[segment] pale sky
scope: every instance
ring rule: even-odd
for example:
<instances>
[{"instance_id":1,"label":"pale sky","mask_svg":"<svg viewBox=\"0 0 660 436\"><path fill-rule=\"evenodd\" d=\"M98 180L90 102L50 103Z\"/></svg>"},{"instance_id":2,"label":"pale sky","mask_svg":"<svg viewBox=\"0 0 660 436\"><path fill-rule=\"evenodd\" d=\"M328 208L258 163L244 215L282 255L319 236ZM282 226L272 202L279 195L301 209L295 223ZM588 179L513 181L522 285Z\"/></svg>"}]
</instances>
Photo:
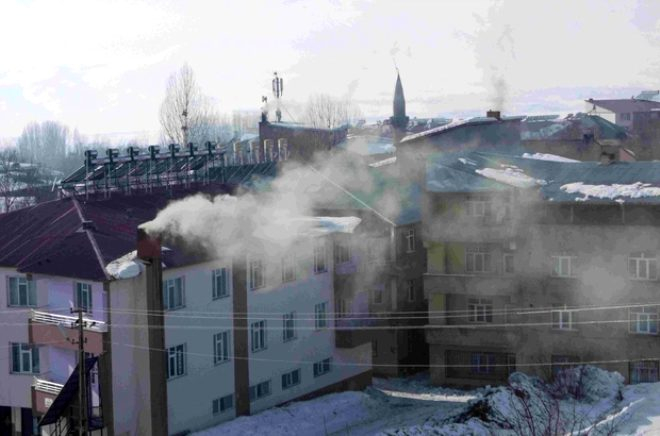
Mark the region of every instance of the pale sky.
<instances>
[{"instance_id":1,"label":"pale sky","mask_svg":"<svg viewBox=\"0 0 660 436\"><path fill-rule=\"evenodd\" d=\"M284 78L284 105L293 109L311 94L323 92L339 97L350 95L367 117L390 116L395 77L394 58L401 72L409 117L477 115L496 105L499 94L505 114L562 113L583 110L582 100L589 97L629 97L644 89L660 89L660 0L603 0L403 1L293 0L189 1L0 0L0 138L17 136L28 122L54 119L87 134L159 130L158 113L168 76L187 61L194 70L204 92L213 99L219 111L258 110L262 94L271 97L270 81L275 70Z\"/></svg>"}]
</instances>

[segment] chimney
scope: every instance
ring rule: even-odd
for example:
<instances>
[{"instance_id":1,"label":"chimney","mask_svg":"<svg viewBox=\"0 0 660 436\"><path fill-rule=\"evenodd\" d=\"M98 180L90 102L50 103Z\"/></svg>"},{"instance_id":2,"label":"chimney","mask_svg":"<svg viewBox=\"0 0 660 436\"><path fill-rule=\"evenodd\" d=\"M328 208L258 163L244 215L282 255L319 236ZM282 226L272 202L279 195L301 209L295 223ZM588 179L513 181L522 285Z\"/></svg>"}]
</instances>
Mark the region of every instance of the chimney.
<instances>
[{"instance_id":1,"label":"chimney","mask_svg":"<svg viewBox=\"0 0 660 436\"><path fill-rule=\"evenodd\" d=\"M82 224L82 230L87 230L94 231L96 230L94 222L91 220L83 220L81 224Z\"/></svg>"},{"instance_id":2,"label":"chimney","mask_svg":"<svg viewBox=\"0 0 660 436\"><path fill-rule=\"evenodd\" d=\"M161 244L159 239L151 236L142 228L137 228L137 258L144 260L148 260L157 259L161 257Z\"/></svg>"},{"instance_id":3,"label":"chimney","mask_svg":"<svg viewBox=\"0 0 660 436\"><path fill-rule=\"evenodd\" d=\"M498 120L498 121L501 120L501 113L500 111L488 110L486 116L490 118L494 118Z\"/></svg>"}]
</instances>

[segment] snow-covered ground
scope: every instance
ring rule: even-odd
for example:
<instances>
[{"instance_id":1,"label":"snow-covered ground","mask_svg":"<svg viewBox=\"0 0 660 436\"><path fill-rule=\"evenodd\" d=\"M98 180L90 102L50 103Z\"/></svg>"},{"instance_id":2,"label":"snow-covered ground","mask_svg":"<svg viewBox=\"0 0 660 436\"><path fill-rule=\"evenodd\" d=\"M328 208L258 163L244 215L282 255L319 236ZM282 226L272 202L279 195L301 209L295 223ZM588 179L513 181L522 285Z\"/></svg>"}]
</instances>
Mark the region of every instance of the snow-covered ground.
<instances>
[{"instance_id":1,"label":"snow-covered ground","mask_svg":"<svg viewBox=\"0 0 660 436\"><path fill-rule=\"evenodd\" d=\"M591 367L586 373L574 372L562 384L548 385L519 373L512 376L509 387L488 388L465 391L430 386L427 376L417 376L405 379L374 379L374 385L363 392L344 392L268 410L253 416L240 418L195 434L199 436L232 435L392 435L402 436L431 434L448 436L467 435L488 435L545 434L543 430L553 430L548 434L597 435L660 435L660 383L622 386L622 376Z\"/></svg>"},{"instance_id":2,"label":"snow-covered ground","mask_svg":"<svg viewBox=\"0 0 660 436\"><path fill-rule=\"evenodd\" d=\"M381 432L394 431L399 428L418 424L439 413L449 414L463 408L468 400L474 399L477 391L463 391L430 386L426 376L416 376L406 379L374 379L373 387L369 388L363 392L346 392L326 395L315 399L268 410L250 417L241 417L207 430L194 434L198 436L233 435L348 435L356 436L377 434Z\"/></svg>"}]
</instances>

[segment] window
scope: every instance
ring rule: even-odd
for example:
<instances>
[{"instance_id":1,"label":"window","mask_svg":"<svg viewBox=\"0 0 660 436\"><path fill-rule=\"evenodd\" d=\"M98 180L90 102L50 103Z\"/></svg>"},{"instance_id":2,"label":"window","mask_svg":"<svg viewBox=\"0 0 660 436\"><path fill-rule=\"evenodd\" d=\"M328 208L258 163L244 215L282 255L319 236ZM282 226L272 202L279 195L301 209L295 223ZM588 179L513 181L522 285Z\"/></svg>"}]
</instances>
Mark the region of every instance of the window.
<instances>
[{"instance_id":1,"label":"window","mask_svg":"<svg viewBox=\"0 0 660 436\"><path fill-rule=\"evenodd\" d=\"M292 340L296 338L295 323L295 312L291 312L283 315L283 341L286 342Z\"/></svg>"},{"instance_id":2,"label":"window","mask_svg":"<svg viewBox=\"0 0 660 436\"><path fill-rule=\"evenodd\" d=\"M491 353L471 353L471 372L477 374L491 374L494 372L495 364L495 355Z\"/></svg>"},{"instance_id":3,"label":"window","mask_svg":"<svg viewBox=\"0 0 660 436\"><path fill-rule=\"evenodd\" d=\"M35 374L39 373L39 349L35 346L24 343L11 343L12 353L12 373L23 374Z\"/></svg>"},{"instance_id":4,"label":"window","mask_svg":"<svg viewBox=\"0 0 660 436\"><path fill-rule=\"evenodd\" d=\"M250 259L249 266L249 286L251 290L257 289L262 287L265 285L264 274L264 266L263 259L260 258Z\"/></svg>"},{"instance_id":5,"label":"window","mask_svg":"<svg viewBox=\"0 0 660 436\"><path fill-rule=\"evenodd\" d=\"M36 289L35 282L24 277L8 277L8 284L9 294L8 298L9 306L36 306Z\"/></svg>"},{"instance_id":6,"label":"window","mask_svg":"<svg viewBox=\"0 0 660 436\"><path fill-rule=\"evenodd\" d=\"M491 205L486 196L480 196L469 199L466 203L466 213L468 216L477 218L480 217L484 217L490 214Z\"/></svg>"},{"instance_id":7,"label":"window","mask_svg":"<svg viewBox=\"0 0 660 436\"><path fill-rule=\"evenodd\" d=\"M316 238L314 245L314 273L321 273L327 271L326 258L326 251L325 240L321 238Z\"/></svg>"},{"instance_id":8,"label":"window","mask_svg":"<svg viewBox=\"0 0 660 436\"><path fill-rule=\"evenodd\" d=\"M491 255L490 251L487 247L480 246L476 247L470 247L466 249L466 271L472 273L485 273L491 271Z\"/></svg>"},{"instance_id":9,"label":"window","mask_svg":"<svg viewBox=\"0 0 660 436\"><path fill-rule=\"evenodd\" d=\"M631 119L631 113L621 113L620 116L622 121L630 121Z\"/></svg>"},{"instance_id":10,"label":"window","mask_svg":"<svg viewBox=\"0 0 660 436\"><path fill-rule=\"evenodd\" d=\"M372 358L374 358L378 356L378 341L374 339L372 342Z\"/></svg>"},{"instance_id":11,"label":"window","mask_svg":"<svg viewBox=\"0 0 660 436\"><path fill-rule=\"evenodd\" d=\"M503 272L507 274L513 274L514 272L514 258L513 253L504 253L503 256Z\"/></svg>"},{"instance_id":12,"label":"window","mask_svg":"<svg viewBox=\"0 0 660 436\"><path fill-rule=\"evenodd\" d=\"M282 383L282 390L288 389L296 385L300 384L301 378L301 373L300 369L296 369L296 370L283 374L281 379Z\"/></svg>"},{"instance_id":13,"label":"window","mask_svg":"<svg viewBox=\"0 0 660 436\"><path fill-rule=\"evenodd\" d=\"M339 318L343 318L349 315L350 311L349 310L350 304L349 300L348 300L344 298L337 298L335 301L336 317Z\"/></svg>"},{"instance_id":14,"label":"window","mask_svg":"<svg viewBox=\"0 0 660 436\"><path fill-rule=\"evenodd\" d=\"M487 299L468 299L468 318L470 322L492 322L492 301Z\"/></svg>"},{"instance_id":15,"label":"window","mask_svg":"<svg viewBox=\"0 0 660 436\"><path fill-rule=\"evenodd\" d=\"M630 309L630 332L640 334L652 334L654 335L658 333L658 315L656 307L637 307Z\"/></svg>"},{"instance_id":16,"label":"window","mask_svg":"<svg viewBox=\"0 0 660 436\"><path fill-rule=\"evenodd\" d=\"M292 254L287 254L282 259L282 282L290 282L296 280L296 265L295 256Z\"/></svg>"},{"instance_id":17,"label":"window","mask_svg":"<svg viewBox=\"0 0 660 436\"><path fill-rule=\"evenodd\" d=\"M415 297L415 285L414 280L408 280L407 283L407 288L408 302L414 302L416 298Z\"/></svg>"},{"instance_id":18,"label":"window","mask_svg":"<svg viewBox=\"0 0 660 436\"><path fill-rule=\"evenodd\" d=\"M630 278L638 280L657 280L657 260L655 255L639 252L631 254L628 261Z\"/></svg>"},{"instance_id":19,"label":"window","mask_svg":"<svg viewBox=\"0 0 660 436\"><path fill-rule=\"evenodd\" d=\"M382 287L379 287L372 289L372 300L374 304L382 304L383 302L383 289Z\"/></svg>"},{"instance_id":20,"label":"window","mask_svg":"<svg viewBox=\"0 0 660 436\"><path fill-rule=\"evenodd\" d=\"M286 160L288 157L288 146L287 139L285 138L282 138L278 139L278 147L279 155L281 160Z\"/></svg>"},{"instance_id":21,"label":"window","mask_svg":"<svg viewBox=\"0 0 660 436\"><path fill-rule=\"evenodd\" d=\"M212 402L212 407L213 415L217 415L233 408L234 399L232 394L226 396L215 399Z\"/></svg>"},{"instance_id":22,"label":"window","mask_svg":"<svg viewBox=\"0 0 660 436\"><path fill-rule=\"evenodd\" d=\"M214 362L216 365L225 362L229 361L230 353L230 331L224 331L213 335L213 339L214 351Z\"/></svg>"},{"instance_id":23,"label":"window","mask_svg":"<svg viewBox=\"0 0 660 436\"><path fill-rule=\"evenodd\" d=\"M249 397L250 401L254 401L265 397L271 394L271 380L268 380L249 387Z\"/></svg>"},{"instance_id":24,"label":"window","mask_svg":"<svg viewBox=\"0 0 660 436\"><path fill-rule=\"evenodd\" d=\"M90 312L92 308L92 288L91 284L77 282L75 285L76 291L75 299L76 303L76 307L81 309L86 312Z\"/></svg>"},{"instance_id":25,"label":"window","mask_svg":"<svg viewBox=\"0 0 660 436\"><path fill-rule=\"evenodd\" d=\"M409 253L413 253L415 250L415 232L414 228L411 228L406 231L404 235L405 236L406 246L406 252Z\"/></svg>"},{"instance_id":26,"label":"window","mask_svg":"<svg viewBox=\"0 0 660 436\"><path fill-rule=\"evenodd\" d=\"M226 268L221 268L213 270L213 299L217 299L229 296L229 280L228 273Z\"/></svg>"},{"instance_id":27,"label":"window","mask_svg":"<svg viewBox=\"0 0 660 436\"><path fill-rule=\"evenodd\" d=\"M258 321L251 324L251 339L252 341L251 346L251 350L254 352L260 351L266 349L267 345L266 330L266 320L261 320L263 321Z\"/></svg>"},{"instance_id":28,"label":"window","mask_svg":"<svg viewBox=\"0 0 660 436\"><path fill-rule=\"evenodd\" d=\"M167 371L167 378L170 379L185 375L186 371L186 344L182 344L168 348Z\"/></svg>"},{"instance_id":29,"label":"window","mask_svg":"<svg viewBox=\"0 0 660 436\"><path fill-rule=\"evenodd\" d=\"M328 358L314 363L313 370L314 377L318 377L330 372L331 366L331 358Z\"/></svg>"},{"instance_id":30,"label":"window","mask_svg":"<svg viewBox=\"0 0 660 436\"><path fill-rule=\"evenodd\" d=\"M650 383L659 381L658 374L658 370L659 364L657 360L649 360L645 361L636 361L630 362L630 381L632 384L641 383Z\"/></svg>"},{"instance_id":31,"label":"window","mask_svg":"<svg viewBox=\"0 0 660 436\"><path fill-rule=\"evenodd\" d=\"M327 327L327 302L323 302L315 305L315 327L317 330L322 329Z\"/></svg>"},{"instance_id":32,"label":"window","mask_svg":"<svg viewBox=\"0 0 660 436\"><path fill-rule=\"evenodd\" d=\"M336 240L334 243L334 256L335 264L340 264L344 263L349 262L351 257L349 241L345 240Z\"/></svg>"},{"instance_id":33,"label":"window","mask_svg":"<svg viewBox=\"0 0 660 436\"><path fill-rule=\"evenodd\" d=\"M564 330L573 330L573 311L566 310L565 305L563 309L556 309L552 311L552 325L553 329Z\"/></svg>"},{"instance_id":34,"label":"window","mask_svg":"<svg viewBox=\"0 0 660 436\"><path fill-rule=\"evenodd\" d=\"M552 255L553 264L553 268L552 275L558 277L572 277L576 275L576 271L575 266L576 256L568 255Z\"/></svg>"},{"instance_id":35,"label":"window","mask_svg":"<svg viewBox=\"0 0 660 436\"><path fill-rule=\"evenodd\" d=\"M182 277L175 278L166 280L163 288L164 296L163 301L165 310L172 310L184 307L185 303L184 281Z\"/></svg>"}]
</instances>

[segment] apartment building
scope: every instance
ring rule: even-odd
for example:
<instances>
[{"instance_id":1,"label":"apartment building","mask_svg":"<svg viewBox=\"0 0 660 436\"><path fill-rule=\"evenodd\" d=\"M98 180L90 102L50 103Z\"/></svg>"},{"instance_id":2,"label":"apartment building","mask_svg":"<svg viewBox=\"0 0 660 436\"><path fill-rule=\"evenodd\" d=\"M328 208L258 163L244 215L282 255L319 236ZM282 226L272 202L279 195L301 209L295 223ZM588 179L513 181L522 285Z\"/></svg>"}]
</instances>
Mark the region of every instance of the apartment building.
<instances>
[{"instance_id":1,"label":"apartment building","mask_svg":"<svg viewBox=\"0 0 660 436\"><path fill-rule=\"evenodd\" d=\"M429 262L424 285L429 301L429 322L426 335L430 350L431 379L436 384L474 386L505 382L508 375L517 370L549 378L566 366L589 363L620 372L628 382L657 381L660 350L657 340L658 325L657 274L659 183L656 162L573 163L547 161L474 151L436 157L429 162L423 233Z\"/></svg>"},{"instance_id":2,"label":"apartment building","mask_svg":"<svg viewBox=\"0 0 660 436\"><path fill-rule=\"evenodd\" d=\"M341 390L362 389L371 383L371 343L338 344L335 329L334 253L333 230L326 231L314 228L314 236L301 235L293 250L287 249L276 256L263 254L263 250L255 249L211 261L200 261L172 248L160 252L157 241L144 234L133 260L143 272L132 277L114 281L110 284L111 305L112 405L105 416L111 416L114 434L178 434L205 428L241 415L252 414L290 401ZM319 222L334 221L328 217Z\"/></svg>"}]
</instances>

